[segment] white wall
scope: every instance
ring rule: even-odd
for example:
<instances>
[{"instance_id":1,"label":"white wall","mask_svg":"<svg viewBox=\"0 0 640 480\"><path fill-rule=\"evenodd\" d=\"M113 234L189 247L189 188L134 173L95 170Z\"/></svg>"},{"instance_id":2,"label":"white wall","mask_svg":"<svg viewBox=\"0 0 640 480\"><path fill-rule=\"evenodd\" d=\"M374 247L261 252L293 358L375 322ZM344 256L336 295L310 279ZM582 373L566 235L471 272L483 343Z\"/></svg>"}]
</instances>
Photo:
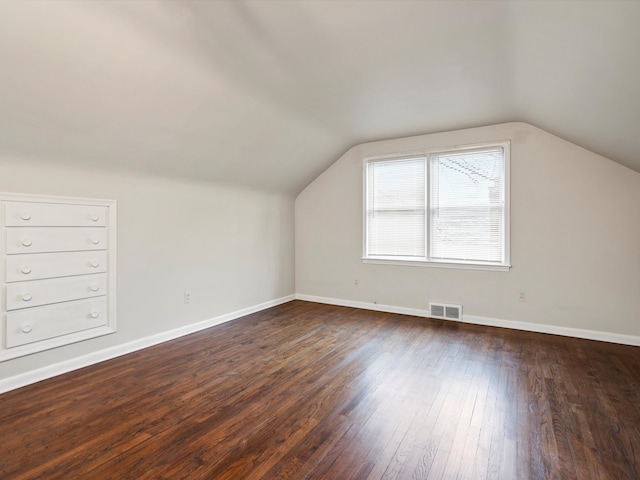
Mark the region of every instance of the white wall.
<instances>
[{"instance_id":1,"label":"white wall","mask_svg":"<svg viewBox=\"0 0 640 480\"><path fill-rule=\"evenodd\" d=\"M640 174L527 124L511 123L479 128L363 144L351 149L298 195L295 205L296 231L296 293L345 303L381 304L427 311L429 301L463 304L465 317L512 322L528 322L535 330L550 331L546 326L628 335L640 338ZM360 259L362 254L362 167L364 157L410 151L419 148L447 147L499 140L511 140L511 260L513 267L508 273L424 267L363 264ZM526 303L518 302L519 291L526 291Z\"/></svg>"},{"instance_id":2,"label":"white wall","mask_svg":"<svg viewBox=\"0 0 640 480\"><path fill-rule=\"evenodd\" d=\"M105 198L118 201L117 316L117 333L28 356L0 363L0 380L146 337L280 298L294 293L293 236L293 198L236 187L194 182L190 183L143 175L63 168L17 159L0 158L0 191L6 192ZM183 302L183 291L192 291L192 302L186 306Z\"/></svg>"}]
</instances>

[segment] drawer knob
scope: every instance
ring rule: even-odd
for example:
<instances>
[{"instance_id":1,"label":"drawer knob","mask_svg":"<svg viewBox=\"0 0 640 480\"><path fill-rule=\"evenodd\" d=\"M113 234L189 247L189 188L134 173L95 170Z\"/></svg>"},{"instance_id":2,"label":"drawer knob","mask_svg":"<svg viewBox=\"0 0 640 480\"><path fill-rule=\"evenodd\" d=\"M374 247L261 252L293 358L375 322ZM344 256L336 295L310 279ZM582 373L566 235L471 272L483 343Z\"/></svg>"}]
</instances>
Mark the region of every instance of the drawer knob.
<instances>
[{"instance_id":1,"label":"drawer knob","mask_svg":"<svg viewBox=\"0 0 640 480\"><path fill-rule=\"evenodd\" d=\"M32 330L32 326L30 325L25 325L21 327L22 332L27 334L31 332Z\"/></svg>"},{"instance_id":2,"label":"drawer knob","mask_svg":"<svg viewBox=\"0 0 640 480\"><path fill-rule=\"evenodd\" d=\"M99 267L100 263L96 260L91 260L90 265L91 267L95 268Z\"/></svg>"},{"instance_id":3,"label":"drawer knob","mask_svg":"<svg viewBox=\"0 0 640 480\"><path fill-rule=\"evenodd\" d=\"M32 295L29 293L24 293L22 296L22 300L26 302L28 302L32 300Z\"/></svg>"},{"instance_id":4,"label":"drawer knob","mask_svg":"<svg viewBox=\"0 0 640 480\"><path fill-rule=\"evenodd\" d=\"M99 219L99 215L95 214L91 214L90 218L93 222L97 222Z\"/></svg>"},{"instance_id":5,"label":"drawer knob","mask_svg":"<svg viewBox=\"0 0 640 480\"><path fill-rule=\"evenodd\" d=\"M100 239L99 238L94 236L95 237L91 237L91 240L90 238L92 244L96 245L100 243Z\"/></svg>"},{"instance_id":6,"label":"drawer knob","mask_svg":"<svg viewBox=\"0 0 640 480\"><path fill-rule=\"evenodd\" d=\"M26 247L28 247L32 245L32 241L29 239L23 239L22 241L22 245Z\"/></svg>"},{"instance_id":7,"label":"drawer knob","mask_svg":"<svg viewBox=\"0 0 640 480\"><path fill-rule=\"evenodd\" d=\"M90 314L91 318L95 319L99 317L99 313L96 311L92 311Z\"/></svg>"},{"instance_id":8,"label":"drawer knob","mask_svg":"<svg viewBox=\"0 0 640 480\"><path fill-rule=\"evenodd\" d=\"M26 275L30 274L32 271L31 267L29 266L24 266L23 268L22 266L21 272Z\"/></svg>"},{"instance_id":9,"label":"drawer knob","mask_svg":"<svg viewBox=\"0 0 640 480\"><path fill-rule=\"evenodd\" d=\"M23 220L27 221L31 219L31 214L30 214L26 212L22 212L20 216Z\"/></svg>"},{"instance_id":10,"label":"drawer knob","mask_svg":"<svg viewBox=\"0 0 640 480\"><path fill-rule=\"evenodd\" d=\"M95 284L91 284L89 288L90 288L91 291L96 292L99 290L99 285Z\"/></svg>"}]
</instances>

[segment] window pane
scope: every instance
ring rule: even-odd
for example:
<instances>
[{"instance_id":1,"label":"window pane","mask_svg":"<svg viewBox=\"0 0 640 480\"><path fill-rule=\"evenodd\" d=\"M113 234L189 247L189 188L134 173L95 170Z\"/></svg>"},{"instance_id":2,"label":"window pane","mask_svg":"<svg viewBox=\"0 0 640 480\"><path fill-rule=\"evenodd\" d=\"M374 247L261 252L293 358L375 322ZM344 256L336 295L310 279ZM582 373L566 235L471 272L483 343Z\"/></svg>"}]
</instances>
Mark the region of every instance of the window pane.
<instances>
[{"instance_id":1,"label":"window pane","mask_svg":"<svg viewBox=\"0 0 640 480\"><path fill-rule=\"evenodd\" d=\"M496 262L502 262L504 257L504 176L505 166L503 148L482 151L435 154L430 157L430 213L431 227L430 232L431 258L443 260L462 260Z\"/></svg>"},{"instance_id":2,"label":"window pane","mask_svg":"<svg viewBox=\"0 0 640 480\"><path fill-rule=\"evenodd\" d=\"M425 257L426 250L425 243L426 220L425 203L425 189L426 162L424 157L399 160L372 162L367 165L367 254L386 256L410 256Z\"/></svg>"}]
</instances>

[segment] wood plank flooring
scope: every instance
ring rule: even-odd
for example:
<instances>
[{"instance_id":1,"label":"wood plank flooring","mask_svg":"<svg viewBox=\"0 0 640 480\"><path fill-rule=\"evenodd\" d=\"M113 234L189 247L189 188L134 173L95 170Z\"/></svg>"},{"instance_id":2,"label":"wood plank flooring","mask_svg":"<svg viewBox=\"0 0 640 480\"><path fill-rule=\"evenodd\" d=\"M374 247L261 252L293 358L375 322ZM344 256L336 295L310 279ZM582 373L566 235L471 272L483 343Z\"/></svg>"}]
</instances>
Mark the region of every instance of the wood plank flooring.
<instances>
[{"instance_id":1,"label":"wood plank flooring","mask_svg":"<svg viewBox=\"0 0 640 480\"><path fill-rule=\"evenodd\" d=\"M295 301L214 328L0 395L0 479L447 479L640 479L640 348Z\"/></svg>"}]
</instances>

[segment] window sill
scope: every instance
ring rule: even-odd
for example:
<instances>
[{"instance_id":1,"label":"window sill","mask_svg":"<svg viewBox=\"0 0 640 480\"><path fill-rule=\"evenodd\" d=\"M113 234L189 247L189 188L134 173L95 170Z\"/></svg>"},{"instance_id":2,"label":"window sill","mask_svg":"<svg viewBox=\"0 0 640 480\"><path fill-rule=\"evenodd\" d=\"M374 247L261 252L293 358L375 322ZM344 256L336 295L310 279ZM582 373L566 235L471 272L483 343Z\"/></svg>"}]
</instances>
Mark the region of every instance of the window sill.
<instances>
[{"instance_id":1,"label":"window sill","mask_svg":"<svg viewBox=\"0 0 640 480\"><path fill-rule=\"evenodd\" d=\"M499 265L493 264L488 264L477 262L445 262L421 260L384 257L375 258L369 257L362 257L362 262L370 264L396 265L403 266L408 266L429 267L455 269L491 271L500 271L507 272L511 269L511 264L503 264Z\"/></svg>"}]
</instances>

